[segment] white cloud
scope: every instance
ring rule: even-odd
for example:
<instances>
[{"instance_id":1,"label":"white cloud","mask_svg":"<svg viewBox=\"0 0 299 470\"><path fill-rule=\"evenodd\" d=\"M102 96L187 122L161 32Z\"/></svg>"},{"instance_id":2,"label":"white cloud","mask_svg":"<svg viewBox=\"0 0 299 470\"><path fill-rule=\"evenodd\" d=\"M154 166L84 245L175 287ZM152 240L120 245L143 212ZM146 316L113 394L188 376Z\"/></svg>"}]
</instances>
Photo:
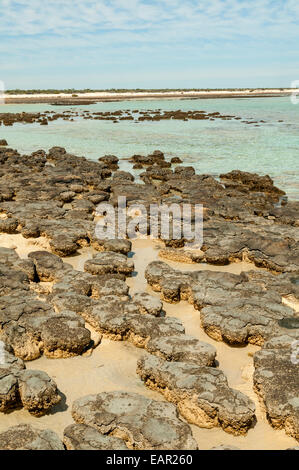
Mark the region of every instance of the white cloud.
<instances>
[{"instance_id":1,"label":"white cloud","mask_svg":"<svg viewBox=\"0 0 299 470\"><path fill-rule=\"evenodd\" d=\"M299 7L297 0L283 0L279 1L265 0L251 0L250 2L242 0L191 0L184 1L170 0L159 1L133 0L48 0L44 2L39 0L2 0L0 7L1 22L0 29L1 34L6 36L54 34L63 37L68 34L93 33L99 35L101 31L113 30L126 31L139 31L140 37L146 36L146 32L152 32L164 38L167 31L171 36L180 35L187 37L192 36L206 38L232 38L237 35L263 37L268 34L276 36L280 34L283 27L288 24L287 35L298 34Z\"/></svg>"},{"instance_id":2,"label":"white cloud","mask_svg":"<svg viewBox=\"0 0 299 470\"><path fill-rule=\"evenodd\" d=\"M189 77L195 76L195 68L208 75L212 63L222 74L225 60L230 71L247 67L247 60L256 70L264 68L270 70L288 70L292 67L296 68L298 53L299 0L170 0L0 0L0 69L8 80L18 81L18 74L13 72L18 70L25 76L33 66L40 76L48 76L52 73L62 74L68 68L80 72L85 66L87 71L111 69L112 76L118 65L123 74L129 72L135 77L158 70L160 75L164 68L171 78L175 72Z\"/></svg>"}]
</instances>

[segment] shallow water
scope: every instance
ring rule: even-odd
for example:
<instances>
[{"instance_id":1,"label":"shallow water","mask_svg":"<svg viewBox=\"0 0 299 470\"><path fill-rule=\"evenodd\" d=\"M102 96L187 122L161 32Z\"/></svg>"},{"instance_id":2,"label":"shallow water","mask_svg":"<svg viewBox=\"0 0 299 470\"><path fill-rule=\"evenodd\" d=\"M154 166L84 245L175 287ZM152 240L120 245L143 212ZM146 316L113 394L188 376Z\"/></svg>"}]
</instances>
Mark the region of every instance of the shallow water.
<instances>
[{"instance_id":1,"label":"shallow water","mask_svg":"<svg viewBox=\"0 0 299 470\"><path fill-rule=\"evenodd\" d=\"M0 112L38 112L49 110L61 113L70 109L95 111L132 110L179 110L201 110L232 115L242 118L241 120L191 120L186 122L175 120L136 123L128 121L122 121L116 124L110 121L90 120L77 119L73 122L60 120L52 122L47 126L36 124L16 124L11 127L0 127L0 138L5 138L11 146L24 153L29 153L40 148L47 149L55 145L63 146L72 153L94 159L106 154L114 154L121 158L137 154L147 154L156 149L164 151L167 157L180 156L186 164L192 164L201 173L218 174L236 169L270 175L278 186L285 190L290 198L299 200L299 106L293 105L288 97L265 98L158 100L141 100L97 103L89 106L61 106L57 107L45 104L0 105ZM245 120L266 122L255 124L245 124ZM131 169L130 165L125 161L121 167Z\"/></svg>"}]
</instances>

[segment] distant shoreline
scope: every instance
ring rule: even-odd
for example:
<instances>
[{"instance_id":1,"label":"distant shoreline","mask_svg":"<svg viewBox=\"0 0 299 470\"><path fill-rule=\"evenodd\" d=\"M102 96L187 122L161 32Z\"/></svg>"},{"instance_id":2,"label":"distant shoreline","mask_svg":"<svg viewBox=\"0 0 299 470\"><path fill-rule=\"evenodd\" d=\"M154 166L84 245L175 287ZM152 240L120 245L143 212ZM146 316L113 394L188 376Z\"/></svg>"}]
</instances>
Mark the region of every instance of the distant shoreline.
<instances>
[{"instance_id":1,"label":"distant shoreline","mask_svg":"<svg viewBox=\"0 0 299 470\"><path fill-rule=\"evenodd\" d=\"M71 102L71 104L84 104L84 101L94 102L138 100L171 99L209 99L232 98L257 98L274 97L289 96L295 89L245 89L243 90L202 90L195 91L191 90L175 91L126 91L122 92L114 91L81 92L41 93L15 93L17 94L8 93L4 94L4 104L48 103L53 104L58 101L61 104Z\"/></svg>"}]
</instances>

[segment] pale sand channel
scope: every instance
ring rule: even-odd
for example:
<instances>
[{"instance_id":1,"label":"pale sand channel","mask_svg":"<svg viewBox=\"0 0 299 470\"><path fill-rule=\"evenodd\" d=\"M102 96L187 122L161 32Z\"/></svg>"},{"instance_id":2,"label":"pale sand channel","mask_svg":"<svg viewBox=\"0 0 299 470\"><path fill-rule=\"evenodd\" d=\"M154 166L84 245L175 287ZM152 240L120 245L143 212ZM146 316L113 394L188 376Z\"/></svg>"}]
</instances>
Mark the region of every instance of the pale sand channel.
<instances>
[{"instance_id":1,"label":"pale sand channel","mask_svg":"<svg viewBox=\"0 0 299 470\"><path fill-rule=\"evenodd\" d=\"M62 400L49 415L38 418L33 417L26 411L20 410L0 415L0 432L10 426L22 423L29 423L39 428L49 428L57 432L62 437L63 429L72 422L71 411L72 402L82 396L106 391L121 390L136 392L163 402L163 397L158 393L147 389L136 375L136 361L145 352L126 342L114 342L104 338L101 343L89 357L83 356L66 359L48 359L44 357L26 364L27 368L44 370L55 380L62 395ZM285 449L298 445L296 440L287 436L284 431L274 430L268 423L252 387L253 363L252 354L260 348L250 345L244 348L233 348L213 340L205 334L200 325L200 315L193 307L185 302L177 304L164 304L165 314L181 318L187 333L216 346L219 366L227 376L229 385L245 393L257 404L257 424L244 436L236 437L226 433L219 428L202 429L192 425L193 433L200 449L209 449L220 444L233 445L242 449ZM127 280L131 293L145 290L157 296L148 286L144 278L144 270L149 262L159 259L158 254L159 244L151 241L137 240L132 243L136 275ZM0 235L0 247L15 247L20 257L27 257L28 253L37 249L48 249L47 239L25 239L20 235ZM215 267L202 264L188 264L165 261L172 267L186 271L206 269L227 272L239 273L247 270L256 269L252 264L243 262L221 267ZM73 265L75 269L83 270L84 262L92 256L93 249L84 248L79 256L64 259Z\"/></svg>"}]
</instances>

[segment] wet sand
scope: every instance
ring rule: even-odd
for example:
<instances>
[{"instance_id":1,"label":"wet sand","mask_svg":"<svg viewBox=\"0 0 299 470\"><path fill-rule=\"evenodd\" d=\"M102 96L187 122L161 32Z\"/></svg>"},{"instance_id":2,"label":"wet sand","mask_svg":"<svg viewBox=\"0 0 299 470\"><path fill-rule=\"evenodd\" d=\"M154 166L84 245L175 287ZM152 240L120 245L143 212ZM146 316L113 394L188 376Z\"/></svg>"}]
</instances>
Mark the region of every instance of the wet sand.
<instances>
[{"instance_id":1,"label":"wet sand","mask_svg":"<svg viewBox=\"0 0 299 470\"><path fill-rule=\"evenodd\" d=\"M0 415L0 432L10 426L22 423L29 423L40 428L50 428L55 431L62 437L63 429L72 422L71 407L74 400L85 395L114 390L122 390L134 392L162 401L163 397L159 393L147 389L136 374L136 361L144 354L144 350L137 348L128 342L115 342L104 338L101 343L90 356L82 356L66 359L50 359L43 357L31 362L26 363L27 368L44 370L55 380L62 395L62 401L52 410L51 414L38 418L33 417L24 409ZM178 304L163 303L167 315L180 318L186 329L186 333L194 336L215 346L220 369L224 371L228 379L229 385L245 393L257 404L257 424L244 436L236 437L226 433L221 428L205 429L192 425L193 433L200 449L206 449L223 444L233 445L242 449L284 449L298 445L296 440L286 435L284 431L274 430L268 423L252 387L253 363L252 354L260 348L252 345L242 348L234 348L213 340L205 334L200 325L200 314L186 301ZM126 279L132 293L145 290L156 296L160 296L149 288L144 277L144 271L148 263L159 258L160 243L146 240L137 240L133 242L132 255L135 265L134 277ZM26 258L29 252L38 249L47 249L47 239L25 239L20 235L0 235L0 246L10 247L17 246L17 251L20 256ZM236 263L223 267L200 264L192 264L176 263L164 260L175 268L187 271L205 269L217 271L238 273L244 270L258 269L249 263ZM70 263L78 270L83 270L84 262L92 256L93 250L89 248L82 248L79 256L67 257L64 261ZM97 334L88 327L94 336Z\"/></svg>"}]
</instances>

